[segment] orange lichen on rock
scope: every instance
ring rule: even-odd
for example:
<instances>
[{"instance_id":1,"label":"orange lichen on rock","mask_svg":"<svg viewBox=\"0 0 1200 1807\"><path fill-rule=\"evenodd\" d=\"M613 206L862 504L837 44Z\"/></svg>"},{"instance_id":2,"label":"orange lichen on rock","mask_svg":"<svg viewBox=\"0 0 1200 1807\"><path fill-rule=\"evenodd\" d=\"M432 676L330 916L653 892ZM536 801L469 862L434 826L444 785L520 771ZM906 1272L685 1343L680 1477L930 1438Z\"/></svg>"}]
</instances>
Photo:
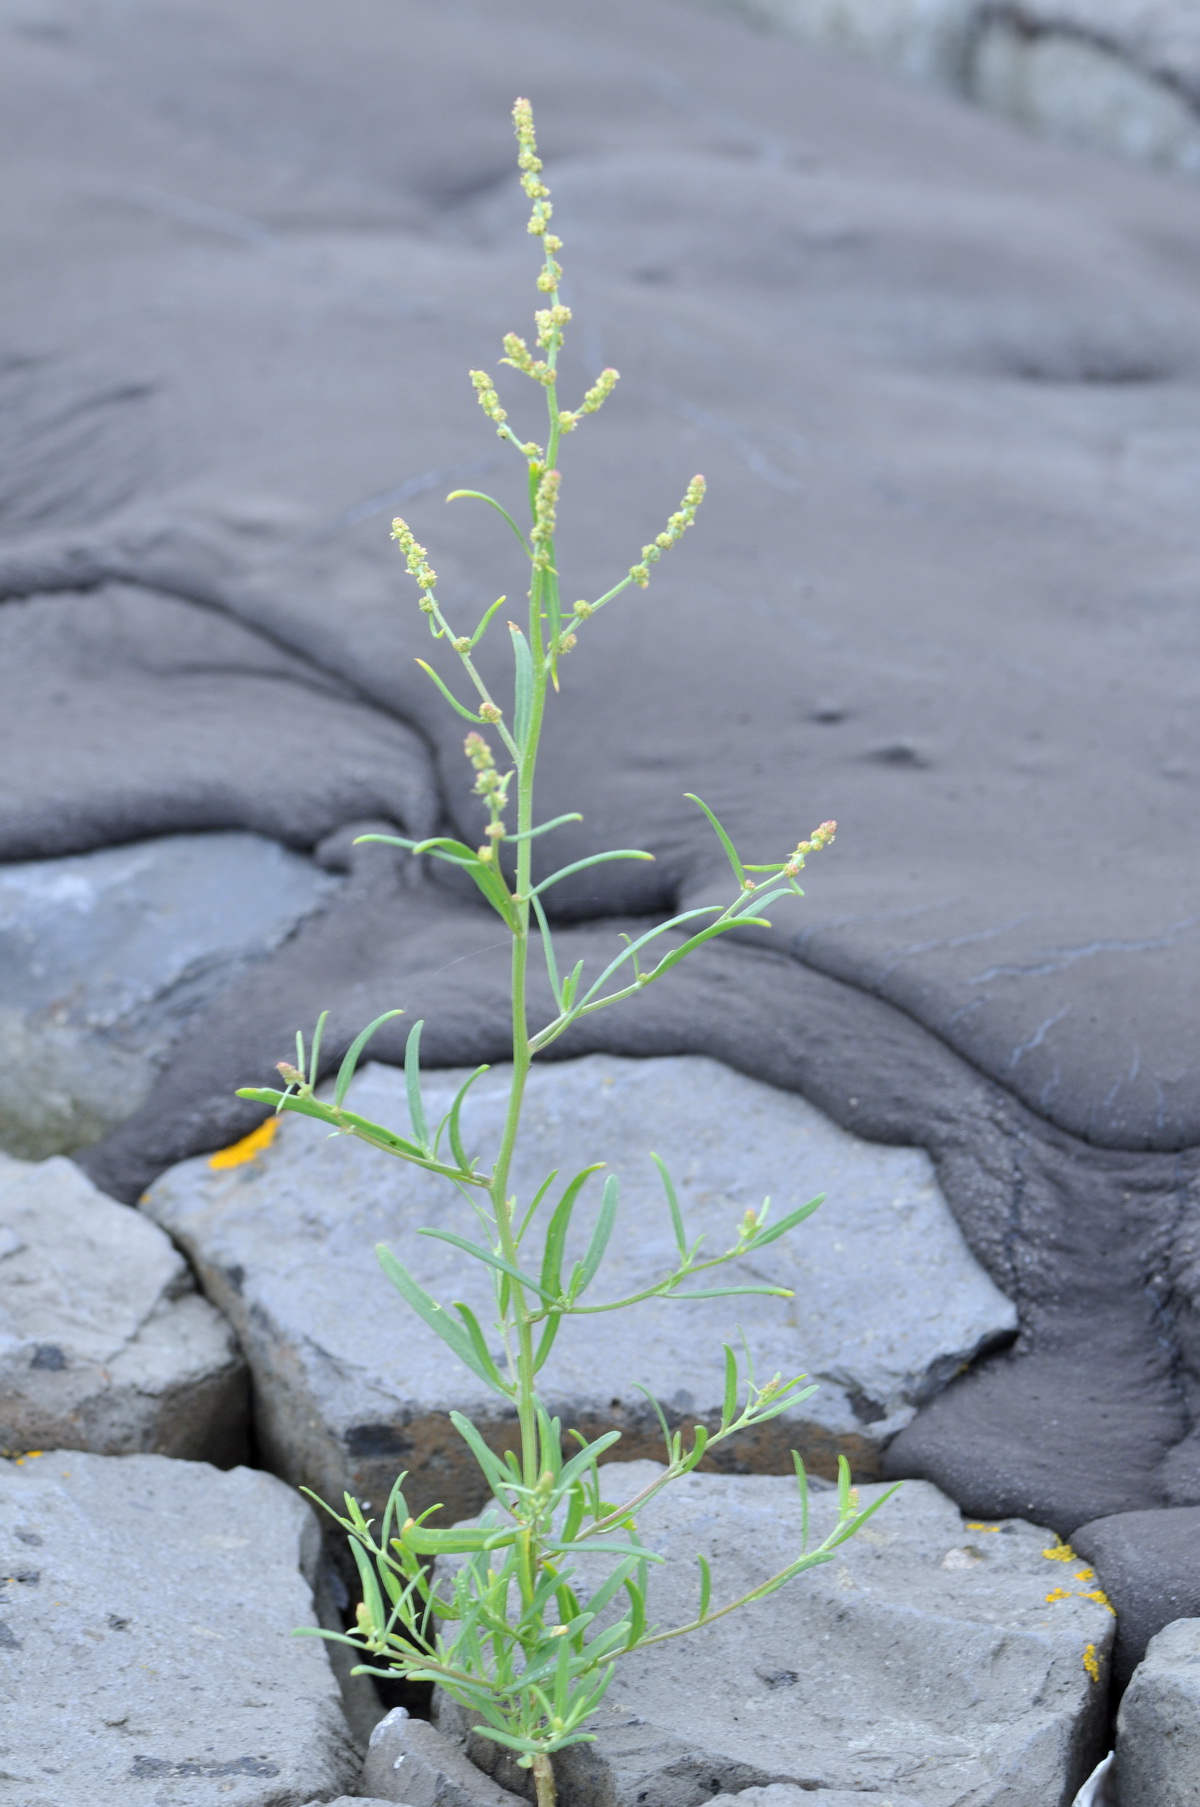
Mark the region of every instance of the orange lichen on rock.
<instances>
[{"instance_id":1,"label":"orange lichen on rock","mask_svg":"<svg viewBox=\"0 0 1200 1807\"><path fill-rule=\"evenodd\" d=\"M280 1119L276 1116L269 1116L254 1130L237 1142L218 1151L210 1157L209 1166L215 1170L231 1169L253 1161L271 1145L278 1131Z\"/></svg>"}]
</instances>

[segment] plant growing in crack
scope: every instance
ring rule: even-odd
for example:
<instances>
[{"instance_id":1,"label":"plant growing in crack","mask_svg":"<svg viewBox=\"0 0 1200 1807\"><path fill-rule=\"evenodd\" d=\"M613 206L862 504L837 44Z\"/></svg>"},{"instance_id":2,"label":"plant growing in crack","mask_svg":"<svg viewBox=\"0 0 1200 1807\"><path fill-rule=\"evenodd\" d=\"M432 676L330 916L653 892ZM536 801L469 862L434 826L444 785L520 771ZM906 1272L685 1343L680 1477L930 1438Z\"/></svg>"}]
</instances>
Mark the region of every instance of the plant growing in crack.
<instances>
[{"instance_id":1,"label":"plant growing in crack","mask_svg":"<svg viewBox=\"0 0 1200 1807\"><path fill-rule=\"evenodd\" d=\"M531 567L526 627L509 624L515 676L511 717L495 699L472 657L506 598L499 598L469 635L455 632L438 597L436 575L405 521L393 524L434 640L453 650L478 701L469 708L430 665L421 662L449 706L472 725L464 743L487 820L477 849L452 837L363 836L446 862L469 875L511 936L511 1082L500 1145L486 1167L467 1151L460 1115L475 1072L433 1129L423 1107L417 1022L405 1047L408 1130L396 1132L346 1109L347 1090L370 1036L398 1010L379 1016L349 1047L328 1100L317 1095L322 1018L307 1056L299 1036L296 1064L279 1063L286 1089L245 1089L239 1095L315 1119L451 1182L474 1213L475 1236L437 1226L422 1230L490 1269L502 1358L467 1304L437 1302L386 1245L377 1252L388 1279L454 1356L516 1411L520 1449L499 1455L461 1413L451 1416L481 1470L493 1503L477 1523L442 1530L409 1515L400 1476L376 1528L349 1494L340 1515L363 1586L355 1630L339 1637L369 1659L360 1672L435 1682L478 1718L478 1730L533 1768L539 1807L553 1807L553 1753L592 1736L586 1729L623 1655L696 1631L830 1558L879 1506L860 1507L843 1458L836 1527L818 1547L807 1549L807 1484L799 1456L800 1549L786 1568L743 1597L714 1606L709 1564L700 1556L697 1607L690 1623L659 1629L646 1617L650 1567L659 1560L638 1535L639 1511L723 1442L786 1411L813 1391L802 1376L756 1381L750 1359L726 1345L724 1398L719 1425L673 1432L655 1401L666 1447L663 1471L630 1499L604 1497L621 1468L600 1466L621 1435L615 1430L589 1441L551 1417L538 1393L538 1377L566 1320L632 1307L648 1299L698 1299L752 1293L789 1297L786 1288L722 1283L721 1269L790 1233L822 1202L818 1198L771 1223L767 1207L747 1209L726 1250L710 1255L689 1236L668 1169L655 1155L677 1247L677 1263L659 1282L628 1298L595 1304L589 1295L618 1218L618 1179L607 1177L583 1257L565 1262L573 1214L598 1162L559 1187L555 1171L527 1201L509 1191L530 1062L585 1016L612 1007L657 982L705 944L730 930L765 925L763 910L794 894L807 858L830 844L835 824L824 823L780 862L746 866L714 813L696 797L728 856L735 890L731 902L690 909L630 939L597 976L559 970L545 898L563 878L604 861L652 858L632 848L592 854L534 882L533 841L580 816L535 822L534 785L545 708L585 624L631 586L647 587L653 566L691 526L704 495L704 478L692 477L679 508L617 584L595 600L563 609L555 549L561 441L611 396L618 372L605 369L574 410L559 407L556 364L571 311L560 300L559 250L527 100L514 106L522 186L532 205L529 229L543 249L535 351L514 333L504 338L504 362L543 389L549 414L546 444L518 439L488 373L470 373L482 410L526 466L530 524L526 532L494 497L461 490L498 511L521 542ZM555 1003L549 1021L533 1026L528 997L529 962L540 951ZM608 1570L597 1586L581 1586L579 1563L598 1559Z\"/></svg>"}]
</instances>

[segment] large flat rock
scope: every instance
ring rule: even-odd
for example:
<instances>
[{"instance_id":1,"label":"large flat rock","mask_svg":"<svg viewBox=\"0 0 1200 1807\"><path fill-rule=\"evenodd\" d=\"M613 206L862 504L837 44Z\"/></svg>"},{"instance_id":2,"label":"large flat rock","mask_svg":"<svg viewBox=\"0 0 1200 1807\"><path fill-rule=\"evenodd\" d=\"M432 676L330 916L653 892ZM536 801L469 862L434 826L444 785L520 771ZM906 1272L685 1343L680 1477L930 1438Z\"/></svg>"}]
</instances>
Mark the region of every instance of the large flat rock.
<instances>
[{"instance_id":1,"label":"large flat rock","mask_svg":"<svg viewBox=\"0 0 1200 1807\"><path fill-rule=\"evenodd\" d=\"M0 1452L66 1447L108 1456L147 1453L228 1463L243 1459L249 1436L246 1368L230 1326L197 1289L183 1258L164 1233L141 1215L106 1198L65 1158L27 1164L0 1153Z\"/></svg>"},{"instance_id":2,"label":"large flat rock","mask_svg":"<svg viewBox=\"0 0 1200 1807\"><path fill-rule=\"evenodd\" d=\"M789 1782L816 1796L909 1807L1065 1807L1102 1753L1113 1615L1045 1551L1055 1546L1046 1531L1018 1520L973 1525L928 1482L908 1483L836 1557L775 1594L699 1632L620 1661L600 1715L596 1745L576 1747L559 1758L565 1794L577 1807L698 1807L712 1795ZM639 1532L667 1561L651 1572L650 1617L661 1628L687 1623L697 1609L697 1551L712 1564L714 1606L754 1587L786 1564L800 1544L800 1511L793 1483L783 1477L694 1475L639 1514ZM836 1520L836 1496L823 1491L812 1498L812 1538L821 1539ZM650 1477L651 1464L629 1465L626 1498ZM462 1712L443 1702L438 1724L462 1734Z\"/></svg>"},{"instance_id":3,"label":"large flat rock","mask_svg":"<svg viewBox=\"0 0 1200 1807\"><path fill-rule=\"evenodd\" d=\"M24 1158L42 1158L93 1142L141 1104L165 1055L197 1011L285 942L300 921L327 902L339 881L312 862L260 835L238 833L174 834L86 854L0 866L0 1146Z\"/></svg>"},{"instance_id":4,"label":"large flat rock","mask_svg":"<svg viewBox=\"0 0 1200 1807\"><path fill-rule=\"evenodd\" d=\"M117 1459L65 1451L0 1467L0 1558L4 1574L0 1655L0 1798L14 1807L125 1807L141 1799L160 1807L288 1807L348 1789L359 1765L322 1641L290 1634L315 1623L311 1587L319 1541L311 1510L272 1476L242 1468L224 1474L204 1465L142 1455Z\"/></svg>"},{"instance_id":5,"label":"large flat rock","mask_svg":"<svg viewBox=\"0 0 1200 1807\"><path fill-rule=\"evenodd\" d=\"M1118 1717L1115 1774L1120 1807L1195 1807L1200 1801L1200 1618L1177 1619L1160 1630L1153 1638L1124 1695Z\"/></svg>"},{"instance_id":6,"label":"large flat rock","mask_svg":"<svg viewBox=\"0 0 1200 1807\"><path fill-rule=\"evenodd\" d=\"M515 92L533 93L566 242L578 327L566 353L571 391L599 360L623 370L613 406L564 452L564 578L573 595L600 594L699 467L710 479L708 519L656 578L648 604L610 610L564 674L567 701L549 728L545 812L583 811L546 859L641 844L658 865L595 867L556 895L574 916L647 911L673 896L709 901L724 863L684 790L706 796L757 858L835 815L844 831L802 918L779 916L774 945L909 1012L1057 1126L1106 1147L1175 1149L1200 1139L1191 1073L1197 1054L1192 662L1200 315L1189 259L1200 189L1023 137L983 114L678 0L565 0L544 25L513 5L329 0L118 8L39 0L6 21L4 119L14 175L0 227L20 251L5 262L11 493L5 492L0 720L14 777L0 803L0 848L30 858L187 826L257 827L304 847L353 814L417 814L432 803L431 748L443 807L465 833L478 819L456 721L413 661L429 640L386 534L392 512L408 511L462 617L526 583L489 510L442 512L441 497L471 472L516 499L522 479L481 426L465 374L528 318L533 271L506 112ZM769 1005L746 977L746 1041ZM417 66L424 76L398 118L391 99ZM645 653L648 620L671 664Z\"/></svg>"},{"instance_id":7,"label":"large flat rock","mask_svg":"<svg viewBox=\"0 0 1200 1807\"><path fill-rule=\"evenodd\" d=\"M696 1056L640 1062L596 1056L534 1068L514 1174L517 1195L529 1199L552 1168L568 1176L601 1158L622 1178L623 1215L595 1296L610 1299L652 1283L673 1265L674 1240L651 1149L675 1172L688 1231L715 1251L732 1243L744 1209L769 1194L779 1215L824 1190L828 1202L790 1238L732 1271L744 1283L789 1285L796 1297L649 1304L567 1326L542 1377L544 1394L569 1425L620 1424L636 1454L653 1451L661 1440L635 1382L651 1388L677 1423L718 1418L724 1378L722 1346L745 1327L760 1376L806 1371L822 1383L816 1394L725 1458L782 1472L793 1444L826 1471L840 1448L869 1474L886 1439L981 1348L1012 1332L1016 1313L969 1253L921 1150L872 1146L840 1129L810 1104ZM142 1205L189 1253L208 1293L235 1322L254 1374L261 1437L278 1471L338 1496L345 1485L380 1500L400 1465L415 1469L415 1497L461 1514L478 1506L474 1466L444 1418L451 1407L466 1410L502 1442L512 1436L511 1420L395 1295L375 1264L374 1244L388 1242L436 1296L468 1301L486 1325L495 1311L485 1269L456 1250L415 1234L425 1224L471 1233L473 1221L447 1185L296 1117L284 1117L269 1151L232 1170L196 1159L162 1176ZM498 1142L507 1090L505 1068L477 1082L462 1118L469 1145L485 1151ZM351 1107L382 1122L407 1123L402 1075L376 1065L355 1080ZM427 1111L442 1114L464 1074L430 1074ZM599 1197L579 1211L579 1253Z\"/></svg>"}]
</instances>

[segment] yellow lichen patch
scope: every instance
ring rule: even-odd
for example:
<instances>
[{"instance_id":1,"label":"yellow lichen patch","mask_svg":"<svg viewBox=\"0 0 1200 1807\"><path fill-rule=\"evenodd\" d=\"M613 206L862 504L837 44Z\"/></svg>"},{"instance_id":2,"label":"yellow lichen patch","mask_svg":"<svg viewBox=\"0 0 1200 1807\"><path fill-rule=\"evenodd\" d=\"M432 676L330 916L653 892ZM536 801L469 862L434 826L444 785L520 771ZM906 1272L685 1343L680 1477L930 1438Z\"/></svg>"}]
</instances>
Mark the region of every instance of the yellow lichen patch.
<instances>
[{"instance_id":1,"label":"yellow lichen patch","mask_svg":"<svg viewBox=\"0 0 1200 1807\"><path fill-rule=\"evenodd\" d=\"M1099 1682L1101 1661L1097 1655L1094 1643L1088 1643L1082 1655L1082 1663L1093 1683Z\"/></svg>"},{"instance_id":2,"label":"yellow lichen patch","mask_svg":"<svg viewBox=\"0 0 1200 1807\"><path fill-rule=\"evenodd\" d=\"M1053 1590L1045 1596L1046 1602L1051 1603L1072 1597L1070 1591L1060 1587Z\"/></svg>"},{"instance_id":3,"label":"yellow lichen patch","mask_svg":"<svg viewBox=\"0 0 1200 1807\"><path fill-rule=\"evenodd\" d=\"M1075 1561L1079 1559L1071 1546L1056 1538L1055 1546L1042 1550L1043 1557L1048 1560L1057 1561Z\"/></svg>"},{"instance_id":4,"label":"yellow lichen patch","mask_svg":"<svg viewBox=\"0 0 1200 1807\"><path fill-rule=\"evenodd\" d=\"M268 1116L261 1125L237 1142L216 1152L210 1157L209 1166L215 1170L231 1169L253 1161L271 1145L278 1131L280 1120L278 1116Z\"/></svg>"},{"instance_id":5,"label":"yellow lichen patch","mask_svg":"<svg viewBox=\"0 0 1200 1807\"><path fill-rule=\"evenodd\" d=\"M998 1533L1001 1527L999 1525L982 1523L977 1521L964 1521L966 1528L973 1531L988 1533Z\"/></svg>"},{"instance_id":6,"label":"yellow lichen patch","mask_svg":"<svg viewBox=\"0 0 1200 1807\"><path fill-rule=\"evenodd\" d=\"M1095 1579L1095 1571L1089 1567L1076 1572L1073 1578L1078 1581L1089 1581Z\"/></svg>"},{"instance_id":7,"label":"yellow lichen patch","mask_svg":"<svg viewBox=\"0 0 1200 1807\"><path fill-rule=\"evenodd\" d=\"M1102 1605L1115 1617L1115 1611L1105 1592L1099 1588L1083 1594L1081 1597L1092 1600Z\"/></svg>"}]
</instances>

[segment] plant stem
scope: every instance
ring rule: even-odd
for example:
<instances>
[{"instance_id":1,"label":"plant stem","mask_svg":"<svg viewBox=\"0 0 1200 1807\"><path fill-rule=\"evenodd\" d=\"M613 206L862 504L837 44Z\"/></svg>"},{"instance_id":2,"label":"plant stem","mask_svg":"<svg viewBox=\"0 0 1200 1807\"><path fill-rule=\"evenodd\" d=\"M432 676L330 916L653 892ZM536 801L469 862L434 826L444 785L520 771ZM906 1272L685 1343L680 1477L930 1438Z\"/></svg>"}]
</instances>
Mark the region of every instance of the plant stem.
<instances>
[{"instance_id":1,"label":"plant stem","mask_svg":"<svg viewBox=\"0 0 1200 1807\"><path fill-rule=\"evenodd\" d=\"M551 1758L543 1753L533 1756L532 1765L536 1788L536 1799L537 1807L556 1807L556 1787Z\"/></svg>"}]
</instances>

